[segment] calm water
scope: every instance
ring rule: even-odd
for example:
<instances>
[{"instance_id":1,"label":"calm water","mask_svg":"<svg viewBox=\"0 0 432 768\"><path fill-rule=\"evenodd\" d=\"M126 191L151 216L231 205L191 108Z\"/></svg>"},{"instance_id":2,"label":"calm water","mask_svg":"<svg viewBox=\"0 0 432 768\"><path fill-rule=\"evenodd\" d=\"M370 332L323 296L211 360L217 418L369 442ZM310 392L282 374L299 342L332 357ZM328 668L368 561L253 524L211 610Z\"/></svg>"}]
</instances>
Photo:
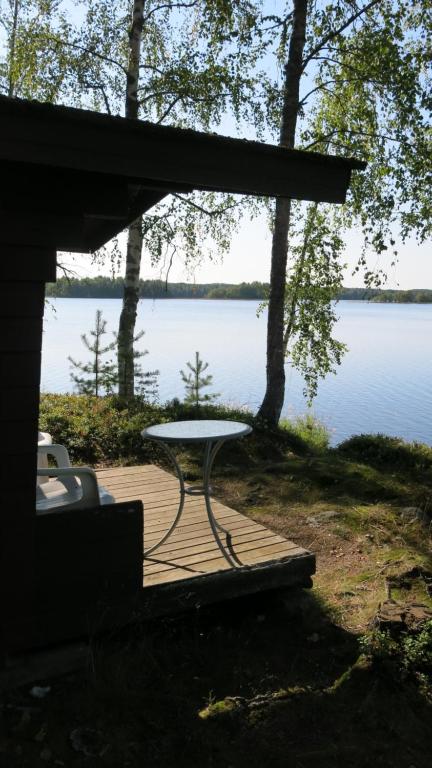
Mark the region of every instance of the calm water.
<instances>
[{"instance_id":1,"label":"calm water","mask_svg":"<svg viewBox=\"0 0 432 768\"><path fill-rule=\"evenodd\" d=\"M341 301L338 306L339 321L336 336L350 347L336 376L329 376L320 386L312 412L330 428L333 445L353 434L379 432L432 444L432 305L391 305L349 301ZM159 390L161 402L174 397L184 398L184 387L179 372L198 349L204 361L208 361L214 384L210 391L219 392L221 401L255 410L260 404L265 388L265 353L266 315L256 316L258 302L203 300L141 300L137 328L147 331L140 347L150 350L143 362L146 370L160 369ZM55 312L48 307L45 314L42 368L42 390L54 392L72 391L68 354L84 362L88 359L79 335L93 328L96 308L101 309L111 331L116 330L121 304L120 300L111 299L51 299ZM289 416L306 413L302 380L288 365L284 415Z\"/></svg>"}]
</instances>

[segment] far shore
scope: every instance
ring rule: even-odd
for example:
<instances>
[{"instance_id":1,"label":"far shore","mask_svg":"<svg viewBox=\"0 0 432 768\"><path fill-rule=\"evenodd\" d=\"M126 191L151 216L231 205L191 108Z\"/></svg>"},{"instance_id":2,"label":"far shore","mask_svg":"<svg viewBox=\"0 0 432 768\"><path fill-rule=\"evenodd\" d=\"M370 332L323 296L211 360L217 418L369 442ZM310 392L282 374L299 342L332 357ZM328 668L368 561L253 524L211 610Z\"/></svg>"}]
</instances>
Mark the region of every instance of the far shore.
<instances>
[{"instance_id":1,"label":"far shore","mask_svg":"<svg viewBox=\"0 0 432 768\"><path fill-rule=\"evenodd\" d=\"M269 292L269 284L257 281L237 284L221 283L205 283L201 284L181 283L167 283L161 280L140 280L139 299L186 299L267 301ZM102 276L91 278L59 278L56 283L48 283L45 296L53 298L121 299L123 295L124 281L121 277L113 278ZM395 290L389 289L343 287L333 299L348 301L359 301L371 303L412 304L432 304L432 290L426 289Z\"/></svg>"}]
</instances>

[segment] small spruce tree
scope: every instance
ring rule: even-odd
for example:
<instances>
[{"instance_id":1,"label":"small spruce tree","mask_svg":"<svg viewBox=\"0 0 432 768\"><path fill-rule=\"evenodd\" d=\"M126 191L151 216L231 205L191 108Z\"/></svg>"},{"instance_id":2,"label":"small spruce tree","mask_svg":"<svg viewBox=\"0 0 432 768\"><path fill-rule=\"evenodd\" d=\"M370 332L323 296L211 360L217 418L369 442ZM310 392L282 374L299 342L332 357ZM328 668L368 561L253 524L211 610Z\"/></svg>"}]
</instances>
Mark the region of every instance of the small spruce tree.
<instances>
[{"instance_id":1,"label":"small spruce tree","mask_svg":"<svg viewBox=\"0 0 432 768\"><path fill-rule=\"evenodd\" d=\"M90 331L90 335L94 338L93 342L88 339L86 334L82 334L81 338L88 351L93 354L93 359L86 364L75 360L69 355L68 359L74 368L82 372L85 376L71 372L71 377L79 394L95 395L108 394L113 394L118 387L119 378L117 364L112 361L102 362L101 357L117 348L117 337L114 333L114 341L103 347L101 340L106 331L107 322L103 320L101 311L97 309L94 329ZM144 371L138 360L148 354L147 350L139 351L134 349L133 353L134 363L134 371L137 393L148 400L157 400L159 371ZM145 331L141 331L134 338L134 343L143 337Z\"/></svg>"},{"instance_id":2,"label":"small spruce tree","mask_svg":"<svg viewBox=\"0 0 432 768\"><path fill-rule=\"evenodd\" d=\"M187 362L190 373L180 372L182 379L185 384L186 394L185 403L194 405L197 407L202 403L211 401L218 397L220 393L210 393L202 394L202 389L212 384L213 379L212 375L208 375L204 376L203 373L208 369L208 363L200 359L199 352L195 352L195 364Z\"/></svg>"},{"instance_id":3,"label":"small spruce tree","mask_svg":"<svg viewBox=\"0 0 432 768\"><path fill-rule=\"evenodd\" d=\"M117 383L117 376L116 365L112 362L102 362L102 356L115 349L117 345L115 341L103 346L102 341L102 337L107 333L106 328L107 321L102 319L102 311L97 309L96 313L94 329L89 331L94 340L90 342L85 333L81 335L81 339L88 351L92 353L93 358L89 363L84 363L74 360L70 355L68 358L72 366L82 372L85 376L71 372L71 378L75 384L79 394L95 395L99 396L103 390L107 394L113 393Z\"/></svg>"}]
</instances>

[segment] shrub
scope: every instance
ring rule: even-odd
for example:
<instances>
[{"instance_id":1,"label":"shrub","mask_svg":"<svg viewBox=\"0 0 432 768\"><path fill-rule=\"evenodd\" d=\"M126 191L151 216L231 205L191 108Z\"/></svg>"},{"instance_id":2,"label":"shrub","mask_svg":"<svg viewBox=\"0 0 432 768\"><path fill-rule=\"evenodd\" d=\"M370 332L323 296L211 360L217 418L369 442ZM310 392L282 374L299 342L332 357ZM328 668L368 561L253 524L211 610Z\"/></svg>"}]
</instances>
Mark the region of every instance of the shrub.
<instances>
[{"instance_id":1,"label":"shrub","mask_svg":"<svg viewBox=\"0 0 432 768\"><path fill-rule=\"evenodd\" d=\"M130 463L136 461L150 461L155 452L154 446L150 442L142 440L141 431L150 424L167 420L163 412L156 406L148 404L139 397L126 404L114 396L100 397L81 395L63 395L43 394L41 398L40 411L40 428L52 435L53 441L65 444L73 462L95 464L102 461Z\"/></svg>"},{"instance_id":2,"label":"shrub","mask_svg":"<svg viewBox=\"0 0 432 768\"><path fill-rule=\"evenodd\" d=\"M391 636L390 631L373 630L360 638L359 642L361 650L376 661L392 660L397 662L398 666L412 673L425 673L430 675L432 668L432 621L427 621L420 631L403 633L397 638Z\"/></svg>"},{"instance_id":3,"label":"shrub","mask_svg":"<svg viewBox=\"0 0 432 768\"><path fill-rule=\"evenodd\" d=\"M54 441L66 445L74 463L95 464L123 464L148 463L162 458L160 447L142 439L141 433L144 428L156 423L201 419L231 420L245 422L253 427L253 434L246 441L237 441L232 445L228 442L224 448L225 455L234 465L280 461L285 458L287 451L305 455L322 451L327 447L328 437L327 430L310 416L292 423L284 422L282 428L270 429L256 419L251 411L203 402L198 409L194 404L181 403L177 398L163 405L151 404L138 395L126 402L114 395L99 397L89 395L41 394L40 413L40 429L51 434ZM190 445L187 450L201 459L201 448L195 452Z\"/></svg>"},{"instance_id":4,"label":"shrub","mask_svg":"<svg viewBox=\"0 0 432 768\"><path fill-rule=\"evenodd\" d=\"M432 468L432 448L419 442L408 443L399 438L379 434L373 435L367 434L352 437L338 445L336 450L343 455L355 460L378 468L383 467L406 469L423 470Z\"/></svg>"},{"instance_id":5,"label":"shrub","mask_svg":"<svg viewBox=\"0 0 432 768\"><path fill-rule=\"evenodd\" d=\"M50 433L54 441L67 446L72 461L76 463L96 464L105 462L127 464L149 462L161 456L160 449L152 443L141 438L141 431L152 424L170 421L201 419L229 419L253 423L253 416L248 412L228 408L223 406L203 405L198 409L193 405L184 404L175 399L164 406L148 403L141 397L137 396L126 402L115 396L96 397L88 395L41 394L39 428Z\"/></svg>"},{"instance_id":6,"label":"shrub","mask_svg":"<svg viewBox=\"0 0 432 768\"><path fill-rule=\"evenodd\" d=\"M425 672L430 673L432 670L432 621L428 621L417 635L407 635L403 640L403 658L404 666L410 670Z\"/></svg>"}]
</instances>

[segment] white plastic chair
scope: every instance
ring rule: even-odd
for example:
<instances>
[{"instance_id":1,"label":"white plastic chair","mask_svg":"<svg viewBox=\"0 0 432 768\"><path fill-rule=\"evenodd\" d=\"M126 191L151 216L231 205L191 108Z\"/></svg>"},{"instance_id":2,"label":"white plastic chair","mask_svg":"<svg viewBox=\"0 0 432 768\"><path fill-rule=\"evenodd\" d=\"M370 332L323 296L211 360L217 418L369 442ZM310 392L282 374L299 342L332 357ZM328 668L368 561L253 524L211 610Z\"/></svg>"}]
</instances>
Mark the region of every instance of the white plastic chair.
<instances>
[{"instance_id":1,"label":"white plastic chair","mask_svg":"<svg viewBox=\"0 0 432 768\"><path fill-rule=\"evenodd\" d=\"M38 431L38 448L41 446L52 445L52 436L48 433ZM42 469L43 468L48 468L48 460L46 454L38 454L37 467ZM37 477L37 484L39 485L45 483L49 481L49 477Z\"/></svg>"},{"instance_id":2,"label":"white plastic chair","mask_svg":"<svg viewBox=\"0 0 432 768\"><path fill-rule=\"evenodd\" d=\"M36 510L38 514L42 514L59 510L82 509L98 506L104 504L114 503L115 499L107 490L98 484L95 472L90 467L72 467L67 450L64 446L57 444L51 444L42 445L38 444L38 458L48 460L48 456L52 456L56 462L56 467L37 467L37 478L47 478L48 482L36 486Z\"/></svg>"}]
</instances>

